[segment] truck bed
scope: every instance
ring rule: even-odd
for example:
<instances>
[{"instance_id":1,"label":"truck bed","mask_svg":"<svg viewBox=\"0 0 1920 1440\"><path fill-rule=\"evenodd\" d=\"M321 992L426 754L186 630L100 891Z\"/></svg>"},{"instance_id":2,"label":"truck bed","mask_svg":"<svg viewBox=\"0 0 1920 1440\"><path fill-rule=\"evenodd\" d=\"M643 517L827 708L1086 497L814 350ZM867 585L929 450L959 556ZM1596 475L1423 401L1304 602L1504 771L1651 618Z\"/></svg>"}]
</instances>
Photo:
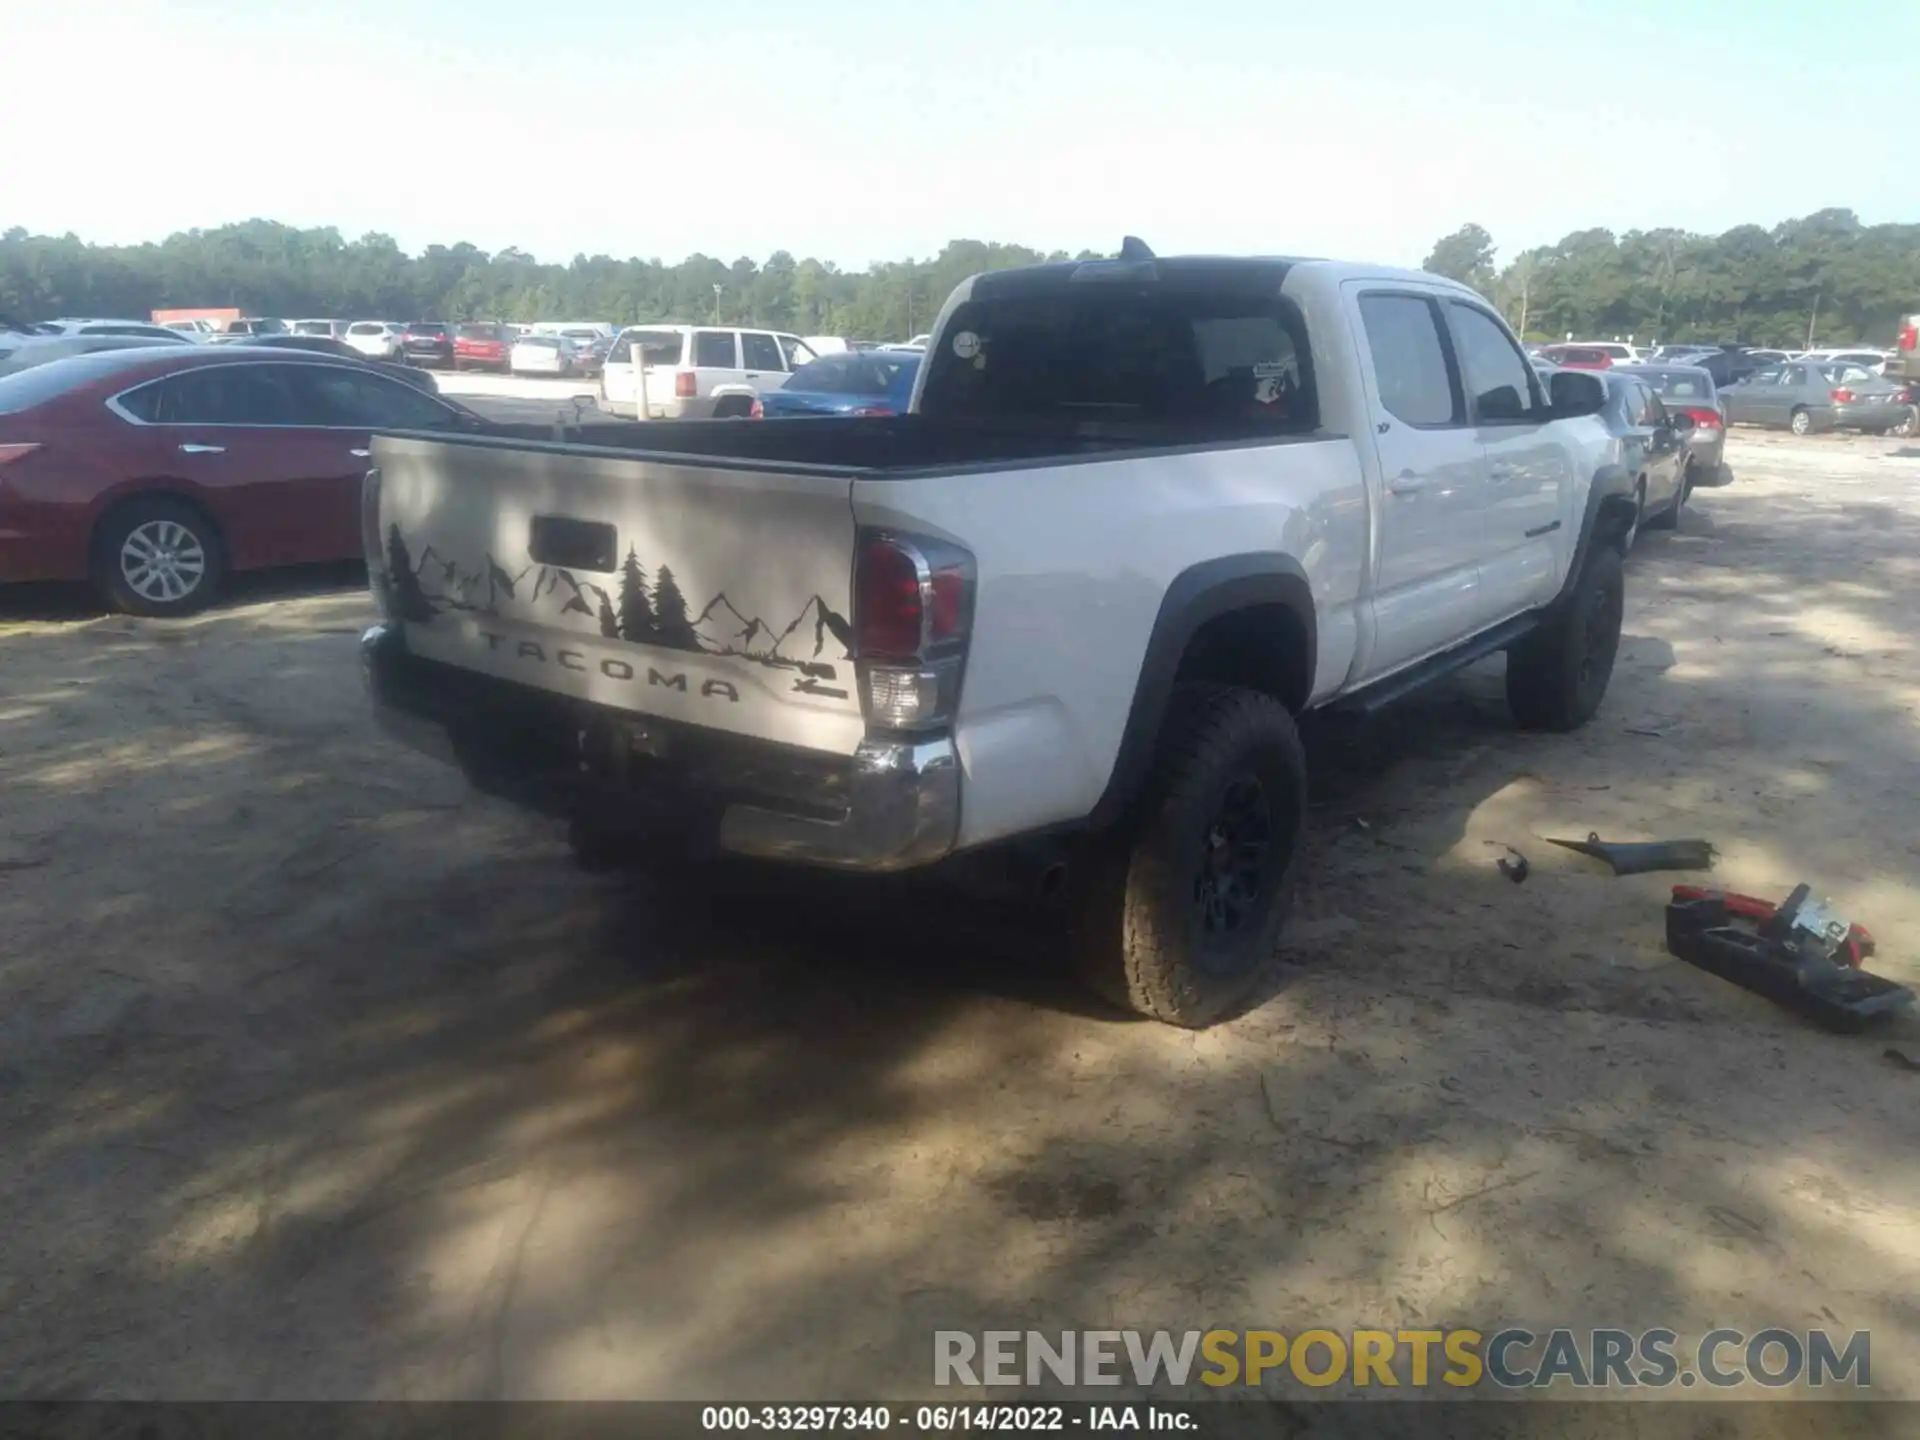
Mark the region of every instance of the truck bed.
<instances>
[{"instance_id":1,"label":"truck bed","mask_svg":"<svg viewBox=\"0 0 1920 1440\"><path fill-rule=\"evenodd\" d=\"M565 425L563 439L554 425L494 423L479 435L521 446L530 444L614 450L667 463L694 461L709 467L839 474L867 479L920 478L950 470L1119 459L1134 455L1335 438L1324 433L1291 435L1211 423L1187 426L1099 421L980 424L909 415L897 417L818 418L768 422L737 420L639 423L619 420Z\"/></svg>"}]
</instances>

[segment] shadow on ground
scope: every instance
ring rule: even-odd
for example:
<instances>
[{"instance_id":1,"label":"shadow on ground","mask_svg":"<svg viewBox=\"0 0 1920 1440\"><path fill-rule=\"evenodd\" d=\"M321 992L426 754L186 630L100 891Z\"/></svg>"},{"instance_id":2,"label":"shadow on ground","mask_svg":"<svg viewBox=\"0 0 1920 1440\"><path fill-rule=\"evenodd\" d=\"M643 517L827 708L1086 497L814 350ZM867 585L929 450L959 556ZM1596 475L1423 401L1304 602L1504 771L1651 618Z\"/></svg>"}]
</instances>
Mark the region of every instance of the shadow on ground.
<instances>
[{"instance_id":1,"label":"shadow on ground","mask_svg":"<svg viewBox=\"0 0 1920 1440\"><path fill-rule=\"evenodd\" d=\"M1822 879L1888 939L1920 932L1909 827L1885 808L1915 772L1916 675L1908 642L1920 522L1895 503L1838 504L1815 525L1785 482L1728 497L1636 558L1628 639L1603 717L1575 737L1519 736L1504 718L1497 661L1358 730L1316 730L1317 822L1283 984L1244 1020L1199 1036L1119 1020L1080 999L1046 929L918 888L721 870L685 886L580 876L552 832L373 740L351 672L361 599L327 594L229 608L182 631L111 619L48 636L0 633L0 930L20 940L3 966L0 1192L14 1227L0 1270L0 1393L37 1396L910 1398L930 1394L934 1329L1629 1325L1873 1328L1879 1386L1912 1395L1920 1281L1913 1088L1869 1043L1826 1038L1660 953L1658 907L1672 876L1616 880L1542 844L1542 834L1705 835L1723 849L1727 883L1783 892L1785 876ZM1493 868L1510 844L1535 862L1519 887Z\"/></svg>"}]
</instances>

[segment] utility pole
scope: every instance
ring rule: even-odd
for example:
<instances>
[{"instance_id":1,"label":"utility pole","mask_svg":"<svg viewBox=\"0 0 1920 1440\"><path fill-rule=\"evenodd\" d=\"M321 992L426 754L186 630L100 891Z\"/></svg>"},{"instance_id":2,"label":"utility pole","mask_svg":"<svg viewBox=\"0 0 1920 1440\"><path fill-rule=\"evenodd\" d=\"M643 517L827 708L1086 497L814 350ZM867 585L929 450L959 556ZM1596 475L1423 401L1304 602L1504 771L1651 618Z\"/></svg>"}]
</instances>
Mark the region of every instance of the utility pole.
<instances>
[{"instance_id":1,"label":"utility pole","mask_svg":"<svg viewBox=\"0 0 1920 1440\"><path fill-rule=\"evenodd\" d=\"M1816 288L1808 329L1805 349L1810 350L1814 349L1814 342L1820 292Z\"/></svg>"},{"instance_id":2,"label":"utility pole","mask_svg":"<svg viewBox=\"0 0 1920 1440\"><path fill-rule=\"evenodd\" d=\"M1526 335L1529 307L1530 263L1523 258L1521 262L1521 290L1518 334L1523 343Z\"/></svg>"},{"instance_id":3,"label":"utility pole","mask_svg":"<svg viewBox=\"0 0 1920 1440\"><path fill-rule=\"evenodd\" d=\"M722 318L721 309L721 297L724 287L721 283L715 282L712 286L714 298L714 309L715 323L719 324Z\"/></svg>"}]
</instances>

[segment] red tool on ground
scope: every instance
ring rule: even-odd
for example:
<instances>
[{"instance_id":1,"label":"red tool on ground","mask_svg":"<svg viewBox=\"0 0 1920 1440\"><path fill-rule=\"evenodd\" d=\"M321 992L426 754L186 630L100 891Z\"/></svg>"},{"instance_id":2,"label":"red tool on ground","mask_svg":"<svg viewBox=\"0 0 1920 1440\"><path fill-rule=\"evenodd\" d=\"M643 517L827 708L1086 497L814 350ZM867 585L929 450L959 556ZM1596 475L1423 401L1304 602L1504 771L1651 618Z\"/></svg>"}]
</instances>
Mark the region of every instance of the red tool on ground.
<instances>
[{"instance_id":1,"label":"red tool on ground","mask_svg":"<svg viewBox=\"0 0 1920 1440\"><path fill-rule=\"evenodd\" d=\"M1764 926L1774 920L1779 908L1776 904L1758 897L1688 885L1674 885L1671 898L1675 902L1714 901L1724 905L1728 915L1751 921L1758 926ZM1831 957L1835 962L1857 969L1875 952L1875 943L1871 934L1861 925L1848 923L1843 938L1832 945ZM1799 913L1799 924L1811 933L1817 933L1815 922L1825 916L1816 916L1811 906L1802 906Z\"/></svg>"}]
</instances>

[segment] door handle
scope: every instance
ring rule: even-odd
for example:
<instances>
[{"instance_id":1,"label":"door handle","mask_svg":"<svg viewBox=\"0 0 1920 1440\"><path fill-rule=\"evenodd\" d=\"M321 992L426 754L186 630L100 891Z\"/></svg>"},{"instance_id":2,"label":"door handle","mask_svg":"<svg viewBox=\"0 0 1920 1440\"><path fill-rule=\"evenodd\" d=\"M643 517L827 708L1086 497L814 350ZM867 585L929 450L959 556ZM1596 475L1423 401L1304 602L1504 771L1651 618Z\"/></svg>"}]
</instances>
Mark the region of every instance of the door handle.
<instances>
[{"instance_id":1,"label":"door handle","mask_svg":"<svg viewBox=\"0 0 1920 1440\"><path fill-rule=\"evenodd\" d=\"M186 454L218 454L225 453L226 447L222 446L194 443L183 443L178 446L180 452Z\"/></svg>"},{"instance_id":2,"label":"door handle","mask_svg":"<svg viewBox=\"0 0 1920 1440\"><path fill-rule=\"evenodd\" d=\"M1388 483L1391 492L1397 494L1409 494L1416 493L1426 488L1429 482L1427 477L1408 469L1391 478Z\"/></svg>"},{"instance_id":3,"label":"door handle","mask_svg":"<svg viewBox=\"0 0 1920 1440\"><path fill-rule=\"evenodd\" d=\"M349 453L353 458L370 458L370 450L363 448L352 448Z\"/></svg>"}]
</instances>

